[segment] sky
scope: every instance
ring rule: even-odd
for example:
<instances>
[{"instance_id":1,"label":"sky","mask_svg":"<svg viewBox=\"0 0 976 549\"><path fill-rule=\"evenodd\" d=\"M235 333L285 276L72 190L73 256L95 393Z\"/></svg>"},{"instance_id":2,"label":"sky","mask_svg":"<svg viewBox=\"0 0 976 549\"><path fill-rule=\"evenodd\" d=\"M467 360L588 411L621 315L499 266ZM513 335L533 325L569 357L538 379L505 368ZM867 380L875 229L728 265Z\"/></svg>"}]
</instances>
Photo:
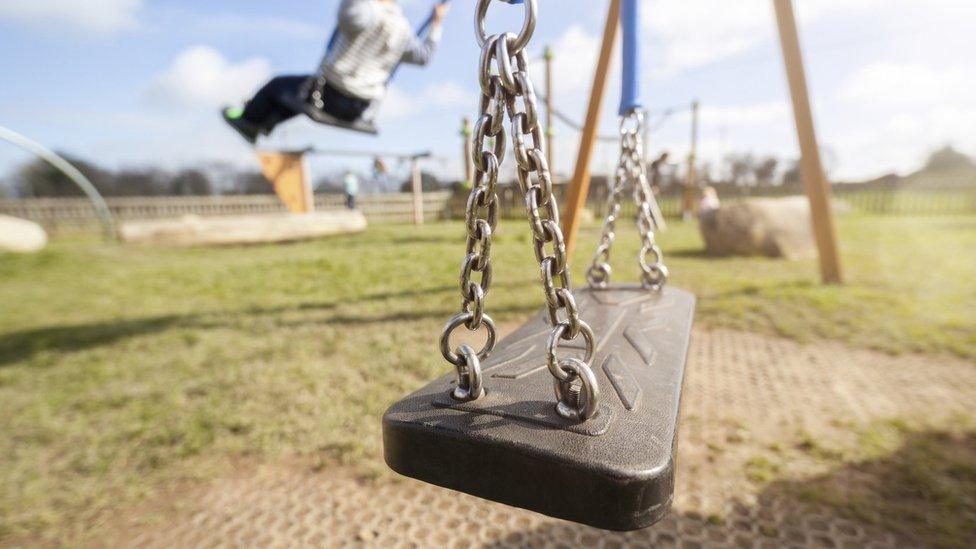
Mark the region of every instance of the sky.
<instances>
[{"instance_id":1,"label":"sky","mask_svg":"<svg viewBox=\"0 0 976 549\"><path fill-rule=\"evenodd\" d=\"M209 0L0 0L0 123L47 146L112 167L156 165L169 169L218 161L257 169L251 149L219 119L218 107L243 100L272 75L309 73L316 67L334 23L338 0ZM795 0L817 127L826 165L834 179L851 180L916 169L930 151L948 144L976 156L976 31L976 1L957 0ZM644 0L644 84L646 104L652 111L701 101L700 158L716 165L725 154L745 152L789 158L797 156L797 145L770 0ZM461 173L461 118L477 114L477 46L473 33L473 0L454 0L439 53L428 67L400 70L379 113L380 137L363 136L294 119L260 144L266 148L306 146L403 152L433 151L429 169L455 178ZM553 95L559 109L578 119L583 118L608 0L539 0L540 22L528 50L530 59L539 59L546 43L555 48ZM663 119L652 117L651 150L667 150L678 160L688 153L690 120L687 111ZM570 173L579 136L569 127L556 125L556 171ZM489 29L498 31L519 29L523 8L497 3L490 10ZM619 69L615 66L602 116L602 133L614 132ZM401 0L408 17L417 24L427 15L434 0ZM0 142L0 175L24 161L27 156ZM598 147L594 170L607 170L616 154L612 143ZM332 158L316 160L313 171L362 167ZM530 68L538 89L543 90L542 64L536 60Z\"/></svg>"}]
</instances>

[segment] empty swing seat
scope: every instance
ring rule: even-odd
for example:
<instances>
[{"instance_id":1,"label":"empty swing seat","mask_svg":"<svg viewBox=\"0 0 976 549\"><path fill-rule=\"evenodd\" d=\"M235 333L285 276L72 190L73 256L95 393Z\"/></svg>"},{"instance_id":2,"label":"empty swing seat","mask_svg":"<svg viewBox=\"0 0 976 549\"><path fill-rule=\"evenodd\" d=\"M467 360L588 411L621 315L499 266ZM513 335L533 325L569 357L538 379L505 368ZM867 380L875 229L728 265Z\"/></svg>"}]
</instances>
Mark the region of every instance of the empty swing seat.
<instances>
[{"instance_id":1,"label":"empty swing seat","mask_svg":"<svg viewBox=\"0 0 976 549\"><path fill-rule=\"evenodd\" d=\"M451 372L395 404L385 414L383 424L385 462L400 474L473 495L600 528L625 531L646 527L664 517L673 499L676 436L681 391L696 299L690 292L667 287L657 294L637 286L577 290L576 297L581 317L587 319L597 335L594 357L590 364L597 377L602 397L598 414L581 424L556 414L553 379L546 366L545 347L551 330L545 310L500 342L482 366L486 395L471 402L457 402L450 396L457 376ZM581 339L561 345L560 356L582 356Z\"/></svg>"}]
</instances>

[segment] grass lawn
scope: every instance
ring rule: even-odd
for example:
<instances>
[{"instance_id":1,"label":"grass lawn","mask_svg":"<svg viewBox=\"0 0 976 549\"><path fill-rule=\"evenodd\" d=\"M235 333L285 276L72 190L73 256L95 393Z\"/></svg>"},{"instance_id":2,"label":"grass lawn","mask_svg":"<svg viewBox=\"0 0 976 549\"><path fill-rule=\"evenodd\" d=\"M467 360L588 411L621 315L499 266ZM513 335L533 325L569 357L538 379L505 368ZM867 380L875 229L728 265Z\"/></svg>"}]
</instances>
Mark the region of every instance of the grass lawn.
<instances>
[{"instance_id":1,"label":"grass lawn","mask_svg":"<svg viewBox=\"0 0 976 549\"><path fill-rule=\"evenodd\" d=\"M379 416L391 401L448 369L436 349L440 328L461 304L457 276L464 243L460 223L440 223L419 230L406 226L378 226L361 235L290 245L188 250L121 247L84 239L55 241L46 252L31 256L0 256L0 453L0 538L31 531L67 535L66 526L138 498L164 479L204 475L216 460L244 455L267 459L294 453L357 464L363 471L380 470ZM777 334L804 340L827 338L890 352L950 353L976 359L976 217L842 217L840 231L848 286L820 287L815 262L705 258L696 226L677 223L660 238L676 284L694 290L700 298L697 323ZM543 301L525 222L506 221L495 240L494 280L487 309L499 323L514 321L535 311ZM629 227L621 233L615 258L618 279L636 280L636 237ZM582 274L598 234L594 225L584 233L574 270Z\"/></svg>"}]
</instances>

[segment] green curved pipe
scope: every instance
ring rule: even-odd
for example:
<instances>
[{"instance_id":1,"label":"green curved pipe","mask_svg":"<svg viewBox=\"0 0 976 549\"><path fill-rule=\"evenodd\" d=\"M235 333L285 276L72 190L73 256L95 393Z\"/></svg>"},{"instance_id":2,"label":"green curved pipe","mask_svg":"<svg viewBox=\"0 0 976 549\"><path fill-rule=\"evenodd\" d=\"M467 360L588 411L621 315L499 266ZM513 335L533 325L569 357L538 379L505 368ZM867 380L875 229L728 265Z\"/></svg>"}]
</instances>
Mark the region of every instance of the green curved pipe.
<instances>
[{"instance_id":1,"label":"green curved pipe","mask_svg":"<svg viewBox=\"0 0 976 549\"><path fill-rule=\"evenodd\" d=\"M103 227L105 235L108 240L115 240L116 236L115 223L108 205L92 183L84 175L65 159L38 143L10 129L0 126L0 138L18 147L31 153L52 165L60 171L79 187L91 201Z\"/></svg>"}]
</instances>

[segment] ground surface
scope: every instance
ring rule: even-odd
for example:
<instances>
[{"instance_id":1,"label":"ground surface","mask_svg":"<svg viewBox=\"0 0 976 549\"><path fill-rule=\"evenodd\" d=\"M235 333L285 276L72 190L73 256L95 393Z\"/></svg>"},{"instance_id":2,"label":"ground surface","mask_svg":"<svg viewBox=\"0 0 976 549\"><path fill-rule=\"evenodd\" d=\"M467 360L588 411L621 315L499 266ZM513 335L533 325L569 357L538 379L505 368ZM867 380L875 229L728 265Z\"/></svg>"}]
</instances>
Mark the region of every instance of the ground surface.
<instances>
[{"instance_id":1,"label":"ground surface","mask_svg":"<svg viewBox=\"0 0 976 549\"><path fill-rule=\"evenodd\" d=\"M813 346L728 330L696 331L685 391L674 514L657 526L628 534L608 533L411 481L359 480L350 469L338 467L313 468L301 463L266 465L239 464L235 473L185 493L171 494L134 510L124 518L109 520L96 534L97 541L156 547L256 544L277 545L477 546L659 544L695 545L885 547L922 543L961 547L976 537L976 449L964 419L976 390L976 368L960 360L946 359L933 364L921 356L892 357L831 344ZM956 470L960 485L940 488L935 473L919 479L911 469L940 468ZM936 463L942 452L953 462Z\"/></svg>"},{"instance_id":2,"label":"ground surface","mask_svg":"<svg viewBox=\"0 0 976 549\"><path fill-rule=\"evenodd\" d=\"M224 532L215 522L258 528L241 509L263 508L256 499L289 496L288 517L321 516L315 497L353 510L325 517L359 526L354 533L337 529L338 541L392 534L399 529L380 508L371 534L359 512L410 493L484 509L476 500L408 483L394 484L379 459L379 416L388 403L446 370L434 348L441 325L458 308L457 270L463 245L457 223L423 228L381 227L359 236L296 245L205 250L165 250L110 247L90 241L65 241L34 257L0 257L0 302L8 313L0 316L0 498L0 542L64 541L153 540L158 544L190 539L189 524L203 524L197 533ZM676 518L646 535L700 529L734 532L739 505L750 514L749 536L789 537L790 521L758 519L768 500L821 507L832 525L840 515L880 524L886 544L907 535L949 545L971 540L974 449L972 415L960 403L974 395L971 373L976 351L976 267L968 250L976 249L976 218L846 217L840 226L849 285L838 289L817 286L814 262L704 258L694 227L678 225L662 237L676 284L695 290L700 300L684 418ZM487 306L497 321L510 325L534 311L541 301L527 233L519 223L507 222L496 241L495 281ZM491 513L514 517L505 534L573 527L491 505ZM615 259L621 278L633 279L634 238L626 231ZM914 517L905 527L884 520L894 515ZM417 528L423 525L401 510L395 515ZM580 249L590 249L596 235L591 227ZM575 270L582 272L587 254L580 253Z\"/></svg>"}]
</instances>

